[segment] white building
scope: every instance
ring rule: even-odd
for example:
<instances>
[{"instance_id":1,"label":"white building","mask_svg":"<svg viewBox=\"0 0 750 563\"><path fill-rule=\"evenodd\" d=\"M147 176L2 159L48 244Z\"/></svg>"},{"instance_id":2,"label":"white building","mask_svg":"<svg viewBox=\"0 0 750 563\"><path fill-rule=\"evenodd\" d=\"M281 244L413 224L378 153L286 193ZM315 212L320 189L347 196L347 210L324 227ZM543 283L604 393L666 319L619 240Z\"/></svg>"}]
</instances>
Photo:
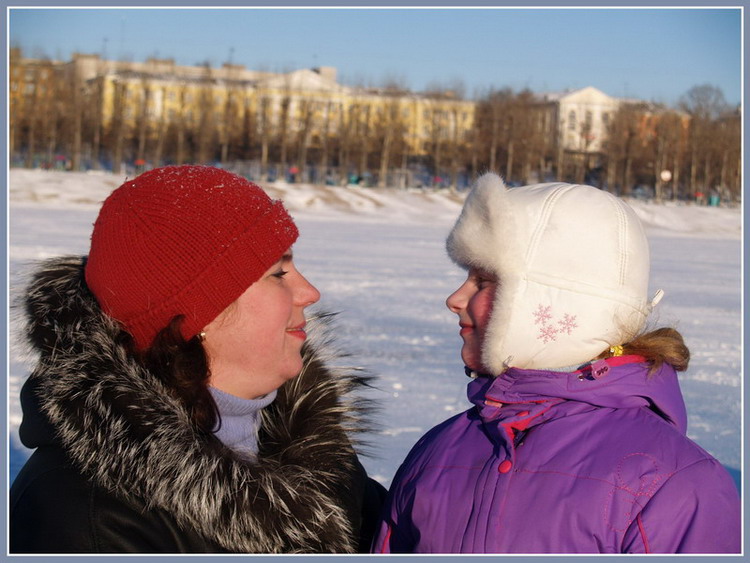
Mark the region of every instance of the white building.
<instances>
[{"instance_id":1,"label":"white building","mask_svg":"<svg viewBox=\"0 0 750 563\"><path fill-rule=\"evenodd\" d=\"M557 126L558 146L566 151L581 153L595 153L600 151L602 147L602 142L606 137L607 127L621 104L627 100L612 97L597 89L589 86L581 89L556 93L543 94L542 99L551 105Z\"/></svg>"}]
</instances>

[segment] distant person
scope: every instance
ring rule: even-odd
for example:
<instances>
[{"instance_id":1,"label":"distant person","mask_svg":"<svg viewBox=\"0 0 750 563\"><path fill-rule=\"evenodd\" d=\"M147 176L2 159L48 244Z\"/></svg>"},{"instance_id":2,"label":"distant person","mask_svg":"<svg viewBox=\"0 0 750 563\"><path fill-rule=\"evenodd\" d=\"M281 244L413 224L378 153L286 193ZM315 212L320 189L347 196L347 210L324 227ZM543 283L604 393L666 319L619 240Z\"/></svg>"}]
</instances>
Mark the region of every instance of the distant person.
<instances>
[{"instance_id":1,"label":"distant person","mask_svg":"<svg viewBox=\"0 0 750 563\"><path fill-rule=\"evenodd\" d=\"M35 273L25 297L28 339L39 360L21 392L23 414L20 435L25 446L36 449L16 478L10 492L10 551L14 553L179 553L234 552L290 553L367 551L385 489L367 477L351 444L355 433L365 429L362 410L353 406L350 393L366 381L360 375L327 365L333 358L306 324L305 310L321 296L296 268L291 250L299 231L282 204L245 179L217 168L187 165L154 169L126 182L106 199L95 223L88 257L70 256L49 260Z\"/></svg>"},{"instance_id":2,"label":"distant person","mask_svg":"<svg viewBox=\"0 0 750 563\"><path fill-rule=\"evenodd\" d=\"M290 183L294 183L297 181L297 177L299 173L299 168L296 166L291 166L289 169L289 179Z\"/></svg>"},{"instance_id":3,"label":"distant person","mask_svg":"<svg viewBox=\"0 0 750 563\"><path fill-rule=\"evenodd\" d=\"M741 522L739 495L733 480L719 462L686 437L686 410L675 373L688 367L689 353L680 334L672 328L646 328L648 315L662 293L648 300L650 259L647 239L636 215L622 200L590 186L551 183L508 189L496 174L480 177L446 243L450 257L469 272L466 280L447 300L448 308L458 315L463 345L461 353L469 377L468 398L475 406L433 428L414 446L393 480L373 551L380 553L739 553Z\"/></svg>"}]
</instances>

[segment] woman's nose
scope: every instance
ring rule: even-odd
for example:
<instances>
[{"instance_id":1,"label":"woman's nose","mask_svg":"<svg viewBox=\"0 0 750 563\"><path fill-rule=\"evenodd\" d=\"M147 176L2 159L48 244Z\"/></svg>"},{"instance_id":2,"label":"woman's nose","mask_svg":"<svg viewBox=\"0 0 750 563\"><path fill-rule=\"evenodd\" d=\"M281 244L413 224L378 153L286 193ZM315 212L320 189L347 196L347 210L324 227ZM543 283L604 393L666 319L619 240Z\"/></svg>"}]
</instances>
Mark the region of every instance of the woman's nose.
<instances>
[{"instance_id":1,"label":"woman's nose","mask_svg":"<svg viewBox=\"0 0 750 563\"><path fill-rule=\"evenodd\" d=\"M319 290L308 281L305 277L300 274L301 281L301 285L298 292L298 302L301 306L306 307L318 302L321 296Z\"/></svg>"}]
</instances>

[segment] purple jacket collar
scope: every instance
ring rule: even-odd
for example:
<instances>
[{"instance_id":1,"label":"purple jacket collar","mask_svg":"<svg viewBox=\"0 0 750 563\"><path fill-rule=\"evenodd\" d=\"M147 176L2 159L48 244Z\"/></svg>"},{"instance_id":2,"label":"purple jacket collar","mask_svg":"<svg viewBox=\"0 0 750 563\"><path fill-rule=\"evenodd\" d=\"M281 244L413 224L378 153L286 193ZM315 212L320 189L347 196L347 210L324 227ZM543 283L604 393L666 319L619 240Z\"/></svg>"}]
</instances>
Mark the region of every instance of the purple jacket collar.
<instances>
[{"instance_id":1,"label":"purple jacket collar","mask_svg":"<svg viewBox=\"0 0 750 563\"><path fill-rule=\"evenodd\" d=\"M648 365L635 356L625 356L607 360L603 375L593 376L590 368L573 372L560 372L541 370L526 370L511 368L497 377L480 377L469 383L467 391L468 398L477 408L479 415L485 423L509 425L517 429L530 428L541 422L574 411L590 408L649 408L680 430L684 435L687 427L687 415L675 370L666 364L652 375L648 376Z\"/></svg>"}]
</instances>

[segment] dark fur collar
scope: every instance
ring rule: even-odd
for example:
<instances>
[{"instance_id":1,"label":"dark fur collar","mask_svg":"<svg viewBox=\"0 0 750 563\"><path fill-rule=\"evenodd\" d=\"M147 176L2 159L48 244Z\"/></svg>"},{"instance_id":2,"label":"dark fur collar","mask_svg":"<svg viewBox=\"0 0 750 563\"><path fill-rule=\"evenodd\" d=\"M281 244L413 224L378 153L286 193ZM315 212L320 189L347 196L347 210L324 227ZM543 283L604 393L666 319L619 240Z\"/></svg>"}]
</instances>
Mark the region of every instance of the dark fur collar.
<instances>
[{"instance_id":1,"label":"dark fur collar","mask_svg":"<svg viewBox=\"0 0 750 563\"><path fill-rule=\"evenodd\" d=\"M216 441L207 440L194 430L185 411L158 379L134 363L117 342L119 327L102 312L84 282L82 257L67 257L46 261L33 278L24 302L28 319L27 338L40 357L33 375L43 410L70 457L93 481L125 498L136 498L173 515L180 524L192 529L231 552L352 552L356 543L345 505L351 501L351 476L356 459L350 445L352 434L365 430L362 415L368 407L349 398L355 388L367 382L357 370L328 368L338 355L329 356L325 325L311 332L311 344L305 345L305 368L302 374L280 389L276 401L264 411L260 438L261 450L257 463L244 463Z\"/></svg>"}]
</instances>

